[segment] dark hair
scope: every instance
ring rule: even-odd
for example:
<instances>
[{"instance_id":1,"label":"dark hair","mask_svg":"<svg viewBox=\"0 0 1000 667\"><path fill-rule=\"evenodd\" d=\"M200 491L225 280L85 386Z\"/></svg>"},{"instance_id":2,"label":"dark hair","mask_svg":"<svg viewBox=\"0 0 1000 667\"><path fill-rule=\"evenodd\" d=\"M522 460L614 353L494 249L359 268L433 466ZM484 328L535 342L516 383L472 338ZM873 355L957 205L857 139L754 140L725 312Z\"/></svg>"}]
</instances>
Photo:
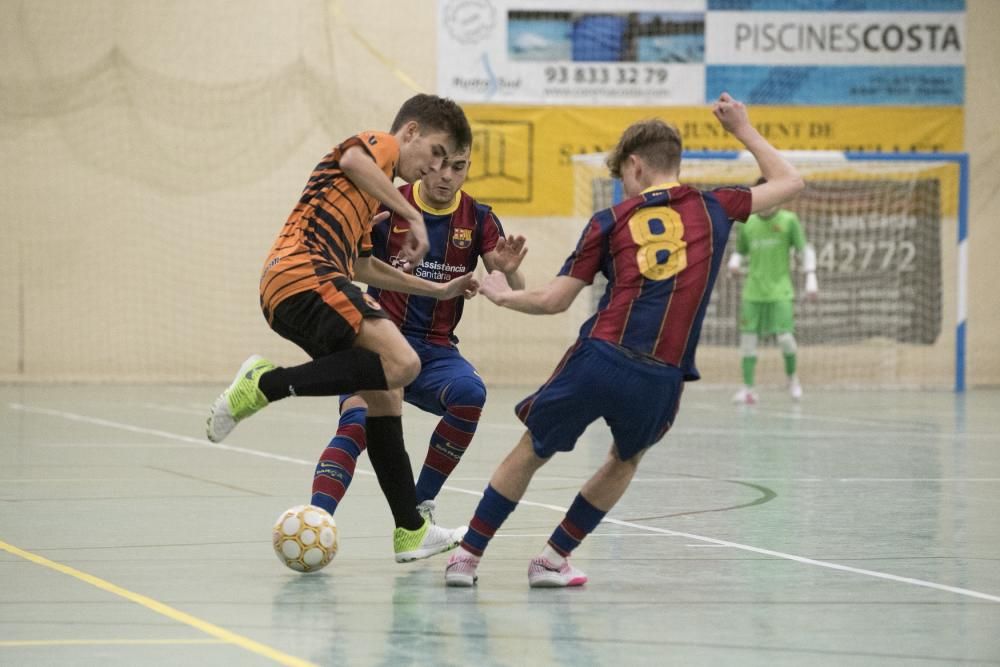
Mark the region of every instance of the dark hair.
<instances>
[{"instance_id":1,"label":"dark hair","mask_svg":"<svg viewBox=\"0 0 1000 667\"><path fill-rule=\"evenodd\" d=\"M452 100L429 94L418 94L407 100L400 108L392 124L390 132L395 133L407 123L415 120L421 128L421 133L444 131L455 141L459 149L468 148L472 142L472 135L469 123L461 107Z\"/></svg>"},{"instance_id":2,"label":"dark hair","mask_svg":"<svg viewBox=\"0 0 1000 667\"><path fill-rule=\"evenodd\" d=\"M659 119L637 121L624 131L618 143L607 158L607 165L613 178L621 178L621 167L626 158L633 154L641 157L646 164L659 171L677 171L680 165L682 146L681 136L676 127Z\"/></svg>"},{"instance_id":3,"label":"dark hair","mask_svg":"<svg viewBox=\"0 0 1000 667\"><path fill-rule=\"evenodd\" d=\"M758 186L763 184L767 182L766 178L762 176L761 176L755 181L754 186Z\"/></svg>"}]
</instances>

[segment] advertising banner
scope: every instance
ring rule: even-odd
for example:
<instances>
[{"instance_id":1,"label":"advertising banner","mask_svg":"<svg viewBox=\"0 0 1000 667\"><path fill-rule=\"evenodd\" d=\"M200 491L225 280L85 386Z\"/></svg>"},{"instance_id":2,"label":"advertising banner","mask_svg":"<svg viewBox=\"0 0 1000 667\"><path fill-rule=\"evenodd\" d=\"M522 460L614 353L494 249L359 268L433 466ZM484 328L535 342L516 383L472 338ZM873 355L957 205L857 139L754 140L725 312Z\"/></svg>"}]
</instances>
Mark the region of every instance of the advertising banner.
<instances>
[{"instance_id":1,"label":"advertising banner","mask_svg":"<svg viewBox=\"0 0 1000 667\"><path fill-rule=\"evenodd\" d=\"M637 0L608 12L608 4L590 0L571 2L556 0L544 3L544 10L535 9L539 4L506 0L441 0L438 46L438 92L461 102L529 104L668 105L701 104L705 97L705 1L679 0L670 3L668 12L663 2Z\"/></svg>"},{"instance_id":2,"label":"advertising banner","mask_svg":"<svg viewBox=\"0 0 1000 667\"><path fill-rule=\"evenodd\" d=\"M928 106L961 105L964 99L965 15L963 0L856 0L848 3L831 0L676 0L670 3L631 0L611 6L597 0L551 0L543 6L511 0L443 0L439 3L438 92L465 103L621 106L626 105L690 105L708 103L724 90L751 104Z\"/></svg>"},{"instance_id":3,"label":"advertising banner","mask_svg":"<svg viewBox=\"0 0 1000 667\"><path fill-rule=\"evenodd\" d=\"M740 147L722 131L707 108L724 90L751 106L751 120L772 143L781 149L927 152L964 150L965 0L656 0L627 0L613 5L597 0L549 0L543 5L515 0L439 0L438 92L463 104L475 126L476 140L469 189L487 201L505 203L514 215L563 215L571 211L571 155L610 149L629 122L657 115L679 126L687 150L732 150Z\"/></svg>"},{"instance_id":4,"label":"advertising banner","mask_svg":"<svg viewBox=\"0 0 1000 667\"><path fill-rule=\"evenodd\" d=\"M464 105L474 132L473 152L466 189L476 197L497 206L502 215L545 216L571 215L574 207L572 156L607 151L615 145L623 129L632 122L656 116L675 124L681 132L686 151L724 151L740 149L739 144L721 128L706 105L691 107L634 107L612 108L554 106ZM786 150L842 150L872 152L955 152L963 150L963 120L961 107L805 107L761 106L751 108L751 119L762 134L778 148Z\"/></svg>"}]
</instances>

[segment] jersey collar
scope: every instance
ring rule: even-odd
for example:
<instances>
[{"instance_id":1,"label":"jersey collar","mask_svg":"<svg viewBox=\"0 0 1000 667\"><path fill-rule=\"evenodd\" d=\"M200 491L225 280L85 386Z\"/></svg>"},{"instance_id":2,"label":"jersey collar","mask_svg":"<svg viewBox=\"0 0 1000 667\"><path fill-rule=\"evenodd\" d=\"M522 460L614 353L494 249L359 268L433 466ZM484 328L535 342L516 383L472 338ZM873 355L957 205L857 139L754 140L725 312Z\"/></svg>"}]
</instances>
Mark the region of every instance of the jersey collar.
<instances>
[{"instance_id":1,"label":"jersey collar","mask_svg":"<svg viewBox=\"0 0 1000 667\"><path fill-rule=\"evenodd\" d=\"M461 189L456 193L452 203L445 208L441 209L435 208L424 201L420 195L420 189L421 181L415 182L412 190L415 202L420 209L429 214L441 216L451 214L458 208L461 197Z\"/></svg>"},{"instance_id":2,"label":"jersey collar","mask_svg":"<svg viewBox=\"0 0 1000 667\"><path fill-rule=\"evenodd\" d=\"M675 187L677 187L681 184L677 182L668 182L661 184L657 184L643 190L640 194L644 194L660 190L664 190Z\"/></svg>"}]
</instances>

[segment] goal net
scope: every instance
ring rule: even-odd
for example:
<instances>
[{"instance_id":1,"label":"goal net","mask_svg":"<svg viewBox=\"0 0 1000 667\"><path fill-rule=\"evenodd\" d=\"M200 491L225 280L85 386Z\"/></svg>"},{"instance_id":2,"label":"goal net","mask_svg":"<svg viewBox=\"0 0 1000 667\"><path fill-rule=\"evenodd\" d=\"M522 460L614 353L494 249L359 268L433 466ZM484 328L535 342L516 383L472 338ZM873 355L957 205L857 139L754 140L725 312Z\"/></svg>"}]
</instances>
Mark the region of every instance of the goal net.
<instances>
[{"instance_id":1,"label":"goal net","mask_svg":"<svg viewBox=\"0 0 1000 667\"><path fill-rule=\"evenodd\" d=\"M819 297L815 302L804 299L804 274L796 267L796 336L799 347L799 373L805 384L866 387L961 387L963 382L958 244L962 159L871 154L852 156L838 153L788 152L808 184L802 193L783 207L799 215L807 240L817 251ZM739 382L738 320L744 275L729 277L724 264L734 247L732 238L704 322L697 365L708 382ZM728 184L752 184L760 174L750 154L687 154L682 162L681 179L704 190ZM621 200L621 184L608 178L603 154L576 156L574 167L576 214L583 216ZM783 382L783 363L772 338L762 340L757 373L763 385Z\"/></svg>"}]
</instances>

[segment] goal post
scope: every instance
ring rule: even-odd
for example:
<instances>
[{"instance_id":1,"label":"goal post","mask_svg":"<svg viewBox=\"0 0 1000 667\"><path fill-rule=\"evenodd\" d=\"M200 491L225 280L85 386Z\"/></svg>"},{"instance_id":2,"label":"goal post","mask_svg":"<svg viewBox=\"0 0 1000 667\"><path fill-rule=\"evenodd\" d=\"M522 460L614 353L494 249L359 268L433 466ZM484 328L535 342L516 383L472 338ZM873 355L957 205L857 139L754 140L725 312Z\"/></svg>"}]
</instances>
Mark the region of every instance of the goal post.
<instances>
[{"instance_id":1,"label":"goal post","mask_svg":"<svg viewBox=\"0 0 1000 667\"><path fill-rule=\"evenodd\" d=\"M796 335L800 347L799 364L804 383L843 387L953 388L957 392L965 391L967 309L968 161L967 154L894 154L823 151L788 151L782 153L798 167L806 182L806 189L783 207L798 214L807 238L816 250L820 291L817 302L804 301L804 277L798 269L793 272L796 283ZM738 320L742 277L730 278L722 266L706 315L697 364L710 382L738 381ZM681 180L704 189L730 184L752 184L759 175L756 163L748 152L686 152L681 163ZM621 183L608 177L604 153L574 156L575 215L583 217L623 199ZM780 355L766 351L766 340L758 368L763 384L782 381Z\"/></svg>"}]
</instances>

